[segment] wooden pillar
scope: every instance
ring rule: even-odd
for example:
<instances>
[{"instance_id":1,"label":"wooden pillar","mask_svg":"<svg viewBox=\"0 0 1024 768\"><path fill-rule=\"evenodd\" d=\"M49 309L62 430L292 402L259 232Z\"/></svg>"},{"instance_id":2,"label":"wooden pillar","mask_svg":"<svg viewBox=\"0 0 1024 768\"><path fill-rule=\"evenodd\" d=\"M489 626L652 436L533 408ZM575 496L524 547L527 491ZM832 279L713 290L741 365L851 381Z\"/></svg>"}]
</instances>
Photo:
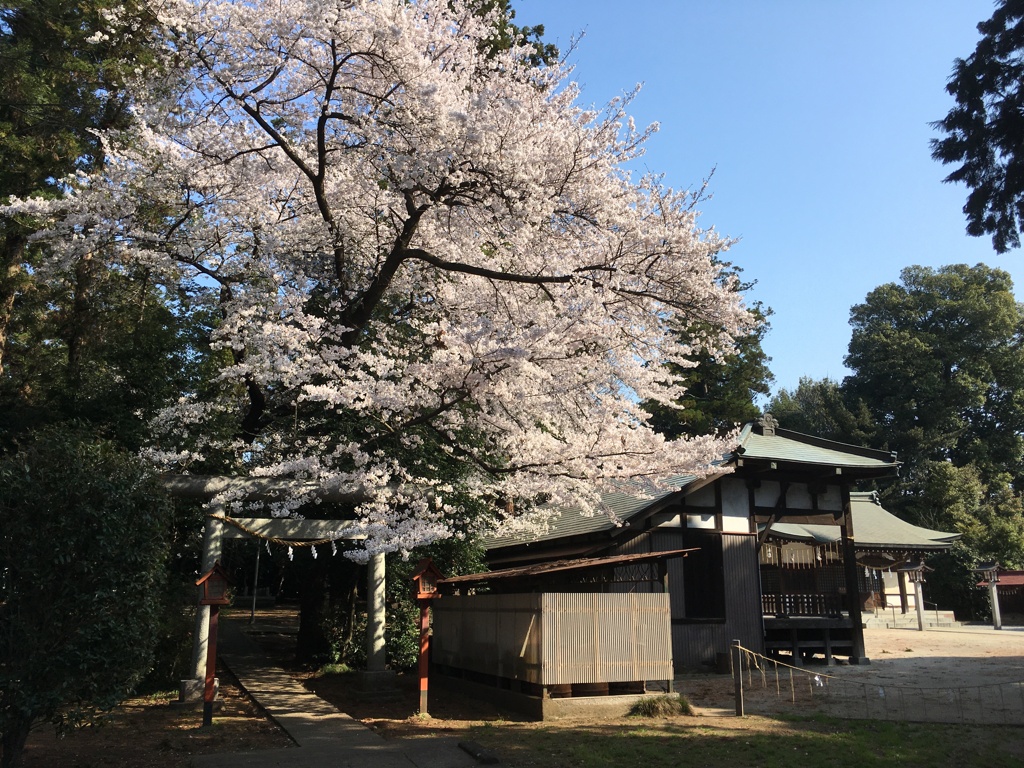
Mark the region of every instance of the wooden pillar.
<instances>
[{"instance_id":1,"label":"wooden pillar","mask_svg":"<svg viewBox=\"0 0 1024 768\"><path fill-rule=\"evenodd\" d=\"M897 574L900 598L901 613L905 615L909 610L908 594L906 580L906 573L898 570Z\"/></svg>"},{"instance_id":2,"label":"wooden pillar","mask_svg":"<svg viewBox=\"0 0 1024 768\"><path fill-rule=\"evenodd\" d=\"M915 593L915 599L918 628L919 631L924 631L924 610L923 587L922 579L918 578L914 583Z\"/></svg>"},{"instance_id":3,"label":"wooden pillar","mask_svg":"<svg viewBox=\"0 0 1024 768\"><path fill-rule=\"evenodd\" d=\"M737 716L742 717L745 715L745 708L742 673L742 661L743 661L741 640L737 639L731 641L730 650L734 683L734 692L735 712Z\"/></svg>"},{"instance_id":4,"label":"wooden pillar","mask_svg":"<svg viewBox=\"0 0 1024 768\"><path fill-rule=\"evenodd\" d=\"M851 634L852 646L850 660L851 664L867 664L871 662L866 656L863 631L862 610L862 602L859 587L859 577L856 557L849 484L844 481L841 485L843 512L843 520L841 534L847 595L847 605L851 626Z\"/></svg>"},{"instance_id":5,"label":"wooden pillar","mask_svg":"<svg viewBox=\"0 0 1024 768\"><path fill-rule=\"evenodd\" d=\"M783 556L783 545L780 544L778 562L777 566L778 574L779 593L777 604L777 614L786 615L790 614L790 602L787 598L785 573L786 571Z\"/></svg>"},{"instance_id":6,"label":"wooden pillar","mask_svg":"<svg viewBox=\"0 0 1024 768\"><path fill-rule=\"evenodd\" d=\"M420 599L420 644L418 664L420 696L419 701L419 714L428 716L429 659L430 625L429 613L430 609L430 599Z\"/></svg>"},{"instance_id":7,"label":"wooden pillar","mask_svg":"<svg viewBox=\"0 0 1024 768\"><path fill-rule=\"evenodd\" d=\"M213 706L217 693L216 666L216 652L218 629L219 605L202 606L207 608L209 613L208 648L205 673L203 703L203 727L212 725Z\"/></svg>"}]
</instances>

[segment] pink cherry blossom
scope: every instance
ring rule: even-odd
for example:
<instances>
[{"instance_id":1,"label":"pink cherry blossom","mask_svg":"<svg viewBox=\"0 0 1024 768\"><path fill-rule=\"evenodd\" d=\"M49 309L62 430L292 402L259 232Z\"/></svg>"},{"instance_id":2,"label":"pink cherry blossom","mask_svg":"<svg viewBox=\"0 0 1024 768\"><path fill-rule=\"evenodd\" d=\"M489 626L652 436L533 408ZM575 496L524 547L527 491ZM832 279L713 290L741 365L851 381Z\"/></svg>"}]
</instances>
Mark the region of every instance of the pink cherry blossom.
<instances>
[{"instance_id":1,"label":"pink cherry blossom","mask_svg":"<svg viewBox=\"0 0 1024 768\"><path fill-rule=\"evenodd\" d=\"M697 195L667 189L657 176L636 177L630 168L654 128L638 132L626 113L631 93L601 109L584 107L566 66L530 67L520 47L489 55L483 49L494 19L477 17L461 0L167 0L159 4L167 68L162 78L137 84L135 128L105 137L110 163L96 176L68 180L75 190L65 201L14 201L13 207L54 218L48 234L66 263L84 253L102 253L114 263L145 265L167 282L196 281L218 296L223 317L214 341L226 356L214 396L183 396L158 418L152 455L178 468L204 457L232 455L240 473L346 483L372 491L359 512L370 552L401 549L451 534L467 500L503 501L490 524L520 529L543 523L545 509L569 505L588 515L601 511L599 491L613 483L702 473L727 448L723 437L667 442L649 428L640 401L668 402L682 394L661 363L682 363L694 344L723 350L753 322L716 261L731 242L698 225ZM253 416L253 429L225 437L211 427L226 416ZM702 339L680 340L670 328L697 322L721 330ZM356 431L315 429L334 418L358 422ZM306 499L298 496L275 511L292 514ZM255 392L272 404L263 412ZM458 478L441 468L459 465Z\"/></svg>"}]
</instances>

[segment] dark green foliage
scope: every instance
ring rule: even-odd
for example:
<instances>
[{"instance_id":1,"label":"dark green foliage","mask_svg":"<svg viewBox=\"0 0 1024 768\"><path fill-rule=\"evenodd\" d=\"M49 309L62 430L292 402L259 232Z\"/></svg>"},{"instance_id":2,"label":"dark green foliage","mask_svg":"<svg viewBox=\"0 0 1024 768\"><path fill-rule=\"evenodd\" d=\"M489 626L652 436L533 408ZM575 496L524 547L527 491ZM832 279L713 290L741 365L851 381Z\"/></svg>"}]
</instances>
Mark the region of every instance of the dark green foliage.
<instances>
[{"instance_id":1,"label":"dark green foliage","mask_svg":"<svg viewBox=\"0 0 1024 768\"><path fill-rule=\"evenodd\" d=\"M0 217L0 457L32 439L34 434L50 435L72 423L83 433L81 453L114 451L91 440L103 438L134 452L148 442L148 421L165 403L201 386L212 315L186 291L169 293L145 271L129 272L106 265L102 253L83 259L63 273L42 275L35 267L45 254L27 241L34 222ZM138 70L155 65L151 50L152 20L148 6L134 2L112 3L105 0L17 0L0 8L0 197L62 194L62 178L73 172L95 170L104 160L96 130L124 128L131 116L121 85ZM148 521L139 530L153 533L154 541L169 541L175 550L177 568L154 585L140 584L141 615L128 605L124 614L148 628L146 641L133 643L133 652L158 653L147 686L180 678L190 625L181 603L181 582L195 576L194 537L201 526L182 512L166 530L152 531ZM162 568L162 556L154 558L152 566ZM129 654L127 670L138 666Z\"/></svg>"},{"instance_id":2,"label":"dark green foliage","mask_svg":"<svg viewBox=\"0 0 1024 768\"><path fill-rule=\"evenodd\" d=\"M15 302L7 348L6 363L0 379L0 451L10 448L10 441L32 429L73 419L89 425L95 434L111 439L132 451L148 443L148 422L160 408L184 394L199 389L207 373L209 333L215 321L212 311L184 292L169 294L142 274L129 275L96 267L84 287L76 276L32 286Z\"/></svg>"},{"instance_id":3,"label":"dark green foliage","mask_svg":"<svg viewBox=\"0 0 1024 768\"><path fill-rule=\"evenodd\" d=\"M973 462L981 472L983 481L1005 470L1019 476L1024 446L1024 356L1021 331L1024 318L1014 296L1012 281L1006 272L979 264L973 268L962 264L935 269L915 266L902 270L900 283L883 285L869 293L864 303L851 308L852 337L845 362L854 372L842 385L848 401L863 400L879 428L877 441L898 452L910 475L921 461L951 461L959 467Z\"/></svg>"},{"instance_id":4,"label":"dark green foliage","mask_svg":"<svg viewBox=\"0 0 1024 768\"><path fill-rule=\"evenodd\" d=\"M27 240L33 222L0 218L0 453L10 449L13 441L39 427L73 419L91 425L93 432L136 451L146 440L146 421L165 403L195 388L212 317L187 292L167 293L147 271L128 272L107 266L100 253L84 258L63 273L42 275L33 267L44 254ZM154 65L150 45L152 22L144 5L93 0L23 2L19 0L0 10L0 196L58 195L63 191L62 177L77 170L93 170L104 160L96 130L124 127L131 116L120 86L138 69Z\"/></svg>"},{"instance_id":5,"label":"dark green foliage","mask_svg":"<svg viewBox=\"0 0 1024 768\"><path fill-rule=\"evenodd\" d=\"M535 66L555 63L560 55L557 47L552 44L543 42L544 26L540 25L521 27L513 23L515 12L510 6L509 0L477 0L476 5L477 12L481 15L497 10L503 18L496 26L494 34L487 42L488 58L500 51L507 50L514 45L527 45L533 50L528 56L530 63Z\"/></svg>"},{"instance_id":6,"label":"dark green foliage","mask_svg":"<svg viewBox=\"0 0 1024 768\"><path fill-rule=\"evenodd\" d=\"M57 193L61 178L77 169L92 169L103 159L100 138L92 131L123 126L129 120L128 105L121 94L121 85L136 67L151 65L149 19L145 6L134 2L114 3L104 0L13 0L0 9L0 196ZM111 22L103 15L107 9L116 9L121 21Z\"/></svg>"},{"instance_id":7,"label":"dark green foliage","mask_svg":"<svg viewBox=\"0 0 1024 768\"><path fill-rule=\"evenodd\" d=\"M989 20L979 23L978 30L983 36L968 59L955 59L953 74L945 88L957 101L945 118L933 124L946 137L932 141L932 156L945 164L960 164L944 181L964 183L970 191L963 209L967 219L967 232L972 236L991 235L994 249L1001 254L1020 245L1019 231L1024 205L1024 154L1021 142L1024 130L1024 3L1019 0L1002 0Z\"/></svg>"},{"instance_id":8,"label":"dark green foliage","mask_svg":"<svg viewBox=\"0 0 1024 768\"><path fill-rule=\"evenodd\" d=\"M930 599L965 616L976 616L982 596L975 594L976 576L969 571L978 560L997 559L1010 566L1024 562L1024 514L1020 495L1022 484L1021 464L1024 453L1024 356L1022 333L1024 313L1014 297L1012 282L1005 272L982 265L955 265L939 268L909 267L902 272L900 284L881 285L850 311L853 333L846 362L854 372L832 396L846 404L863 404L875 425L871 442L897 451L903 465L899 479L881 491L886 508L915 523L933 529L959 532L963 538L954 551L935 560L944 570L929 577Z\"/></svg>"},{"instance_id":9,"label":"dark green foliage","mask_svg":"<svg viewBox=\"0 0 1024 768\"><path fill-rule=\"evenodd\" d=\"M883 494L886 506L900 511L904 518L930 529L959 532L962 537L949 552L930 556L926 563L936 571L927 575L926 599L946 609L953 609L961 619L985 619L989 611L987 594L977 588L978 576L972 571L979 561L994 559L1013 568L1024 559L1024 516L1019 495L1009 486L1006 477L997 477L984 484L977 468L972 465L958 467L949 462L925 462L911 481L898 483Z\"/></svg>"},{"instance_id":10,"label":"dark green foliage","mask_svg":"<svg viewBox=\"0 0 1024 768\"><path fill-rule=\"evenodd\" d=\"M94 131L125 126L130 118L129 105L123 97L122 83L138 68L153 66L154 58L151 52L151 20L147 7L134 2L114 3L104 0L15 0L0 7L0 201L10 196L57 196L62 190L64 177L76 171L94 170L103 160L102 144ZM4 370L7 329L16 298L31 288L34 281L30 266L39 255L27 241L32 229L32 221L0 217L0 374ZM108 9L117 9L116 22L104 14Z\"/></svg>"},{"instance_id":11,"label":"dark green foliage","mask_svg":"<svg viewBox=\"0 0 1024 768\"><path fill-rule=\"evenodd\" d=\"M991 617L991 609L988 591L977 586L979 575L973 570L983 558L978 550L965 543L958 542L947 552L940 553L927 558L927 565L935 570L927 574L924 590L926 602L935 604L944 609L953 610L959 620L989 621Z\"/></svg>"},{"instance_id":12,"label":"dark green foliage","mask_svg":"<svg viewBox=\"0 0 1024 768\"><path fill-rule=\"evenodd\" d=\"M676 404L677 408L669 408L654 402L643 404L651 415L650 422L654 429L670 438L697 436L727 431L757 418L761 412L755 401L760 396L768 396L774 377L768 366L771 360L763 350L762 343L770 328L768 320L773 311L756 302L751 310L756 322L750 332L736 339L732 354L712 356L702 349L691 356L690 360L696 364L696 368L682 368L673 364L668 365L669 372L684 379L687 392ZM675 330L683 338L697 339L703 334L715 334L718 328L688 327ZM723 279L738 278L741 269L726 265ZM736 280L735 290L745 292L753 288L753 283L743 283Z\"/></svg>"},{"instance_id":13,"label":"dark green foliage","mask_svg":"<svg viewBox=\"0 0 1024 768\"><path fill-rule=\"evenodd\" d=\"M30 444L0 460L0 642L0 729L3 735L5 767L16 763L30 725L47 720L62 730L91 720L97 711L107 709L123 700L151 666L161 617L159 593L165 583L166 539L170 506L153 477L134 459L108 443L81 437L71 431L46 430Z\"/></svg>"},{"instance_id":14,"label":"dark green foliage","mask_svg":"<svg viewBox=\"0 0 1024 768\"><path fill-rule=\"evenodd\" d=\"M171 517L165 532L166 548L168 555L164 581L156 591L159 616L154 636L154 657L152 667L137 687L140 694L177 688L181 680L192 676L192 635L196 608L194 581L200 571L202 539L205 515L200 502L174 500Z\"/></svg>"},{"instance_id":15,"label":"dark green foliage","mask_svg":"<svg viewBox=\"0 0 1024 768\"><path fill-rule=\"evenodd\" d=\"M840 384L828 378L816 381L802 376L796 389L791 392L783 388L770 402L767 410L776 417L782 428L854 445L873 446L876 428L874 422L862 402L847 403L847 394Z\"/></svg>"}]
</instances>

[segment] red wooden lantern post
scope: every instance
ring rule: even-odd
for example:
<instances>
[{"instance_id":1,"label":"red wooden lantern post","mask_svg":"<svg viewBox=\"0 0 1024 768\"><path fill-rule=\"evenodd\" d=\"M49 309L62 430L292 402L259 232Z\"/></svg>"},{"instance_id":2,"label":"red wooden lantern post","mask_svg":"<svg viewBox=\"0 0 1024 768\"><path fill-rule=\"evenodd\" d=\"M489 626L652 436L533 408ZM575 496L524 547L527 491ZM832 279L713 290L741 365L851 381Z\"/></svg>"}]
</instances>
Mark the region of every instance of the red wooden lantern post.
<instances>
[{"instance_id":1,"label":"red wooden lantern post","mask_svg":"<svg viewBox=\"0 0 1024 768\"><path fill-rule=\"evenodd\" d=\"M420 695L419 714L428 715L429 644L429 613L431 602L441 596L437 592L437 582L444 576L429 558L424 558L418 565L416 573L412 576L415 592L420 608L420 648L419 661Z\"/></svg>"},{"instance_id":2,"label":"red wooden lantern post","mask_svg":"<svg viewBox=\"0 0 1024 768\"><path fill-rule=\"evenodd\" d=\"M231 601L227 594L231 581L227 573L217 560L212 569L195 582L199 590L198 604L210 606L203 713L203 726L210 726L212 722L213 705L215 693L214 686L216 670L216 652L219 610L221 605L228 605Z\"/></svg>"}]
</instances>

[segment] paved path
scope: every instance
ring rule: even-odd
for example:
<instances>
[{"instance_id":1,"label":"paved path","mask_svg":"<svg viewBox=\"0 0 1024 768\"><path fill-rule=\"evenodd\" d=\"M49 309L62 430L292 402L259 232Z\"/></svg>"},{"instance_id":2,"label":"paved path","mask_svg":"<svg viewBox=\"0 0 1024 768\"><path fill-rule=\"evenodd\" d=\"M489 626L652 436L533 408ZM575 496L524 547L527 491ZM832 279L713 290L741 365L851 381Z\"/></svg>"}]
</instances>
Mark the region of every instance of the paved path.
<instances>
[{"instance_id":1,"label":"paved path","mask_svg":"<svg viewBox=\"0 0 1024 768\"><path fill-rule=\"evenodd\" d=\"M193 757L193 768L356 768L469 768L477 765L476 760L460 748L456 740L437 737L407 745L399 741L388 741L327 702L311 693L281 668L274 666L256 642L243 631L238 621L221 619L218 641L219 660L235 675L241 685L267 713L296 743L295 747L264 751L213 754Z\"/></svg>"}]
</instances>

